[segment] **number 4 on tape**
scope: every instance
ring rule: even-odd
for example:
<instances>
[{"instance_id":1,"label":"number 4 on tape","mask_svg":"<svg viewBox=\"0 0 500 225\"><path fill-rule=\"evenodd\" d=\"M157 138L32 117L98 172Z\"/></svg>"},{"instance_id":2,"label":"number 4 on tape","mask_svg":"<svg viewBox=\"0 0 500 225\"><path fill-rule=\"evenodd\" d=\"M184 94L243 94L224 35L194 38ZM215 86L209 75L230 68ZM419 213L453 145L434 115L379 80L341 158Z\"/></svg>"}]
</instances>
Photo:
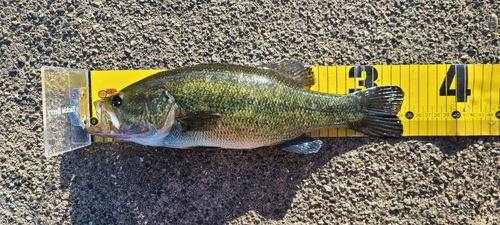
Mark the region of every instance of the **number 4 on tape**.
<instances>
[{"instance_id":1,"label":"number 4 on tape","mask_svg":"<svg viewBox=\"0 0 500 225\"><path fill-rule=\"evenodd\" d=\"M471 91L468 87L468 65L451 65L446 75L445 79L444 79L440 88L440 96L456 96L456 102L467 102L467 96L471 96ZM451 83L452 84L453 79L456 79L456 89L452 89Z\"/></svg>"}]
</instances>

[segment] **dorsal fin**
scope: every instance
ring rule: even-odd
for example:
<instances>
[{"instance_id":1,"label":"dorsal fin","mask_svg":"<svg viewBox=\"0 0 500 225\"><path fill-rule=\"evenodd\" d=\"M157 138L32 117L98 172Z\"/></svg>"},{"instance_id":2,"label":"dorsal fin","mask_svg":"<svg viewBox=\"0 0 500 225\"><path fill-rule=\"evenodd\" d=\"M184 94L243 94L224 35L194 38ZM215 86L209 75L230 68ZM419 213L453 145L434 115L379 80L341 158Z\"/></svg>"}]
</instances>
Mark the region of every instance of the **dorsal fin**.
<instances>
[{"instance_id":1,"label":"dorsal fin","mask_svg":"<svg viewBox=\"0 0 500 225\"><path fill-rule=\"evenodd\" d=\"M306 66L304 63L298 61L290 60L284 60L279 62L266 64L260 64L256 66L258 68L272 71L277 73L281 75L295 84L300 87L308 87L314 85L314 81L311 68Z\"/></svg>"}]
</instances>

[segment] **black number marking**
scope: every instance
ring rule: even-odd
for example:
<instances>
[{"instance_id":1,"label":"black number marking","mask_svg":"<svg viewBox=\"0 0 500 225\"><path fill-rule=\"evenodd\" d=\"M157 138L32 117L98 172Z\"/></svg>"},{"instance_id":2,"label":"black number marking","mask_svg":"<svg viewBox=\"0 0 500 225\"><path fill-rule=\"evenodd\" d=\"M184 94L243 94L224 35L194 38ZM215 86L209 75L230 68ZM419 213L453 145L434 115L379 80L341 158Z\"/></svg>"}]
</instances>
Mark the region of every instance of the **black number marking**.
<instances>
[{"instance_id":1,"label":"black number marking","mask_svg":"<svg viewBox=\"0 0 500 225\"><path fill-rule=\"evenodd\" d=\"M412 119L414 117L414 113L410 111L409 111L405 113L405 117L408 119Z\"/></svg>"},{"instance_id":2,"label":"black number marking","mask_svg":"<svg viewBox=\"0 0 500 225\"><path fill-rule=\"evenodd\" d=\"M468 87L468 65L451 65L441 86L439 96L456 96L456 102L467 102L467 96L471 96L471 91ZM456 76L456 89L451 89L451 83Z\"/></svg>"},{"instance_id":3,"label":"black number marking","mask_svg":"<svg viewBox=\"0 0 500 225\"><path fill-rule=\"evenodd\" d=\"M354 66L350 68L349 73L349 78L361 78L362 76L362 71L366 72L366 79L358 81L358 85L367 88L378 86L374 81L378 79L378 71L374 68L371 66L363 66L357 65L359 66ZM349 89L349 93L351 93L360 90L358 89Z\"/></svg>"},{"instance_id":4,"label":"black number marking","mask_svg":"<svg viewBox=\"0 0 500 225\"><path fill-rule=\"evenodd\" d=\"M452 112L452 117L456 119L460 118L461 117L461 113L459 111L456 111Z\"/></svg>"}]
</instances>

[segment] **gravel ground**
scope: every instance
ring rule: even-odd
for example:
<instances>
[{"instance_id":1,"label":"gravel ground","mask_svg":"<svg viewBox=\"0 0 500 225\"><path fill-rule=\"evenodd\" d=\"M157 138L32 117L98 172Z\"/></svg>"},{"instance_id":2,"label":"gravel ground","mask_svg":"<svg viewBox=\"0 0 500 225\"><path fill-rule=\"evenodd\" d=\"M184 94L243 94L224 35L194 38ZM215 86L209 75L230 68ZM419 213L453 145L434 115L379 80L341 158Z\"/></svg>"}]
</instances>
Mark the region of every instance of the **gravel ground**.
<instances>
[{"instance_id":1,"label":"gravel ground","mask_svg":"<svg viewBox=\"0 0 500 225\"><path fill-rule=\"evenodd\" d=\"M499 13L498 1L440 1L420 0L340 1L288 1L284 0L236 1L185 0L158 2L152 0L122 1L29 1L1 0L0 5L0 111L3 118L0 122L0 224L249 224L258 223L283 224L500 224L500 142L498 137L444 137L387 139L369 138L324 138L325 147L316 155L296 155L271 148L252 150L228 150L205 152L146 147L128 143L98 144L51 158L43 157L43 143L40 69L42 65L95 69L128 69L171 68L205 62L218 62L244 64L285 59L297 59L313 65L450 63L496 63L500 60L499 43L495 22L490 22L492 13Z\"/></svg>"}]
</instances>

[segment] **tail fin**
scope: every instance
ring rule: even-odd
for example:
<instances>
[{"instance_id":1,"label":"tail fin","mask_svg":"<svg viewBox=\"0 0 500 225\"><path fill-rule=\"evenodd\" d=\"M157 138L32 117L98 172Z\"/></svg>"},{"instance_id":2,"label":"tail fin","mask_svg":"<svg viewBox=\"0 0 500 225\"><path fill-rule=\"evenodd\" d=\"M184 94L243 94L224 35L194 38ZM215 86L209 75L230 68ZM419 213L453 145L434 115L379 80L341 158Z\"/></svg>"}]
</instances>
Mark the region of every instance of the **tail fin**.
<instances>
[{"instance_id":1,"label":"tail fin","mask_svg":"<svg viewBox=\"0 0 500 225\"><path fill-rule=\"evenodd\" d=\"M351 94L359 98L362 111L366 113L366 116L364 120L350 124L349 128L371 136L390 137L401 137L403 130L402 121L398 118L397 114L400 110L404 95L404 94L401 88L397 86L378 86L355 92Z\"/></svg>"}]
</instances>

